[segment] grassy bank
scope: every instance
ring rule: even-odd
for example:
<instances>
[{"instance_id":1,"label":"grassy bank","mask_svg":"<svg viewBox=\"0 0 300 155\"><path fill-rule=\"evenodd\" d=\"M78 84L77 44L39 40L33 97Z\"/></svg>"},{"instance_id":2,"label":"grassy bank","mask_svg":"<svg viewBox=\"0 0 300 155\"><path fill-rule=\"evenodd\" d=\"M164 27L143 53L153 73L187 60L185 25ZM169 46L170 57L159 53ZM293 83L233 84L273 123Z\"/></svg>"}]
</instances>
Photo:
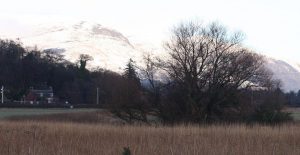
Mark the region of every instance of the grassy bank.
<instances>
[{"instance_id":1,"label":"grassy bank","mask_svg":"<svg viewBox=\"0 0 300 155\"><path fill-rule=\"evenodd\" d=\"M0 119L4 119L12 117L18 117L22 118L25 116L38 116L56 114L75 113L82 112L92 112L96 111L96 109L86 108L71 109L65 108L0 108Z\"/></svg>"},{"instance_id":2,"label":"grassy bank","mask_svg":"<svg viewBox=\"0 0 300 155\"><path fill-rule=\"evenodd\" d=\"M288 107L284 109L285 111L291 113L291 115L295 121L300 122L300 108L298 107Z\"/></svg>"},{"instance_id":3,"label":"grassy bank","mask_svg":"<svg viewBox=\"0 0 300 155\"><path fill-rule=\"evenodd\" d=\"M2 121L0 124L0 154L5 154L9 155L18 154L41 154L48 155L52 154L63 155L93 155L97 154L114 155L121 155L123 147L129 147L134 155L165 155L169 154L178 155L221 154L300 154L300 125L287 125L278 127L233 125L221 126L216 125L204 127L194 126L158 127L140 126L124 126L93 124L46 122L33 121L27 122Z\"/></svg>"}]
</instances>

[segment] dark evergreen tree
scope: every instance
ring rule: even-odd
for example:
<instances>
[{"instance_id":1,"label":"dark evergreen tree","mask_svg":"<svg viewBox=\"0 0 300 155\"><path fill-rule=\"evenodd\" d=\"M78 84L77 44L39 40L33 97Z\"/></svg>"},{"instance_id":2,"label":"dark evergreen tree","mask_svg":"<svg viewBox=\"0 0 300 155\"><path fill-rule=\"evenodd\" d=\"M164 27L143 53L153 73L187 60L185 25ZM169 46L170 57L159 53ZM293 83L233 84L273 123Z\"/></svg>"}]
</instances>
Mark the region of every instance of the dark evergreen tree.
<instances>
[{"instance_id":1,"label":"dark evergreen tree","mask_svg":"<svg viewBox=\"0 0 300 155\"><path fill-rule=\"evenodd\" d=\"M110 101L110 107L112 112L116 114L119 118L123 119L131 123L132 122L137 120L140 121L147 121L146 114L146 112L148 108L145 101L143 99L143 91L141 85L140 80L137 74L136 68L133 60L131 59L130 59L124 71L123 78L124 79L120 80L120 84L118 89L116 93L116 97Z\"/></svg>"},{"instance_id":2,"label":"dark evergreen tree","mask_svg":"<svg viewBox=\"0 0 300 155\"><path fill-rule=\"evenodd\" d=\"M141 86L140 79L138 76L136 69L136 67L135 62L131 59L130 59L126 66L124 74L124 77L130 81L134 82L139 88Z\"/></svg>"}]
</instances>

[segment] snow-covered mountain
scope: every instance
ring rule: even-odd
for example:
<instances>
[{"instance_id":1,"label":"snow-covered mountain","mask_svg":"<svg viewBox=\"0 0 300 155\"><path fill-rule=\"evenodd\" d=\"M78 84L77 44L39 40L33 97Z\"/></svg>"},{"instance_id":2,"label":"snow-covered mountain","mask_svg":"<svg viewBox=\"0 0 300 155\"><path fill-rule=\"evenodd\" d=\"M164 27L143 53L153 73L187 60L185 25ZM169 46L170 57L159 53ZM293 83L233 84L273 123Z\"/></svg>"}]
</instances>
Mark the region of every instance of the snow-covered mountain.
<instances>
[{"instance_id":1,"label":"snow-covered mountain","mask_svg":"<svg viewBox=\"0 0 300 155\"><path fill-rule=\"evenodd\" d=\"M25 46L33 46L37 45L38 48L43 49L55 49L63 53L68 60L75 62L78 58L80 54L88 54L92 56L94 60L90 63L92 67L99 67L119 72L121 72L130 58L134 59L138 64L142 64L142 58L145 51L150 52L155 52L155 48L150 49L151 46L131 42L121 33L115 30L108 28L96 23L84 22L85 21L73 24L57 24L60 26L41 26L37 27L32 35L21 38L21 40ZM278 60L267 58L266 65L274 74L274 78L282 80L282 86L285 91L298 91L300 88L300 64L288 63L281 60Z\"/></svg>"},{"instance_id":2,"label":"snow-covered mountain","mask_svg":"<svg viewBox=\"0 0 300 155\"><path fill-rule=\"evenodd\" d=\"M61 24L58 26L41 26L35 27L36 31L29 36L21 38L21 40L25 46L31 47L36 45L39 49L55 49L60 51L64 51L63 54L67 60L74 62L77 60L80 54L87 54L93 57L93 59L89 67L99 67L116 71L121 71L129 60L131 58L136 61L142 60L143 53L131 44L129 40L125 36L119 32L115 30L107 28L99 24L88 22L83 21L75 24Z\"/></svg>"},{"instance_id":3,"label":"snow-covered mountain","mask_svg":"<svg viewBox=\"0 0 300 155\"><path fill-rule=\"evenodd\" d=\"M288 91L296 91L300 90L300 67L298 68L284 61L280 60L272 59L273 58L268 58L267 57L265 66L271 71L273 72L273 76L276 80L277 79L281 80L282 84L282 89L287 92Z\"/></svg>"}]
</instances>

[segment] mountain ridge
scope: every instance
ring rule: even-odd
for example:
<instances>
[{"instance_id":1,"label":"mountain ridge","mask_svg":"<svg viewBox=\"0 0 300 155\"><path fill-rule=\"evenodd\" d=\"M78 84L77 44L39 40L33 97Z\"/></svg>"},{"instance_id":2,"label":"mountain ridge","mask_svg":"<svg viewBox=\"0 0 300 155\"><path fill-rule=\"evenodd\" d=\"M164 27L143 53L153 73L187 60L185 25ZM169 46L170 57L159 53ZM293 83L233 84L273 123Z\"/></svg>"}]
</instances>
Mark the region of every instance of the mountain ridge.
<instances>
[{"instance_id":1,"label":"mountain ridge","mask_svg":"<svg viewBox=\"0 0 300 155\"><path fill-rule=\"evenodd\" d=\"M58 26L40 26L36 32L30 36L21 38L21 40L25 45L32 46L37 45L42 49L59 49L64 54L66 59L72 62L76 62L80 54L90 54L94 59L90 64L89 68L99 67L112 70L118 72L122 72L127 63L130 58L134 59L138 65L141 65L143 60L143 56L146 52L155 53L161 55L166 54L162 52L160 53L155 52L156 47L149 49L149 46L140 44L140 45L133 43L120 32L103 26L101 24L85 21L69 24L61 24ZM266 67L273 72L275 78L282 81L282 89L287 92L290 91L298 91L300 88L300 64L294 63L289 63L285 61L271 58L266 58Z\"/></svg>"}]
</instances>

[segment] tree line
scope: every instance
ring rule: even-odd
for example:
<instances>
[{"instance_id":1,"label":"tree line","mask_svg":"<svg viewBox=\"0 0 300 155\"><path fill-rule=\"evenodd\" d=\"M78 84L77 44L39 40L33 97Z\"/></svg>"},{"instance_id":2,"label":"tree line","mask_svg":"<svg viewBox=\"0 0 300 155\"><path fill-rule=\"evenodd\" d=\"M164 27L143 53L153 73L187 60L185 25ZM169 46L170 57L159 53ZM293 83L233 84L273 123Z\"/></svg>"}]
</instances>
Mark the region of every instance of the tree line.
<instances>
[{"instance_id":1,"label":"tree line","mask_svg":"<svg viewBox=\"0 0 300 155\"><path fill-rule=\"evenodd\" d=\"M72 63L64 59L62 54L50 49L41 51L34 49L31 50L25 49L19 41L5 40L0 40L0 85L5 86L5 96L10 100L22 100L28 92L30 87L38 88L42 85L46 85L52 87L57 97L62 101L68 100L75 104L82 103L88 103L86 104L94 103L91 99L90 92L94 92L93 90L93 76L96 72L91 72L86 69L86 62L92 59L86 55L81 55L78 59L78 63Z\"/></svg>"},{"instance_id":2,"label":"tree line","mask_svg":"<svg viewBox=\"0 0 300 155\"><path fill-rule=\"evenodd\" d=\"M293 106L298 106L296 107L300 106L300 90L297 92L292 91L286 94L286 98L287 98L288 105Z\"/></svg>"},{"instance_id":3,"label":"tree line","mask_svg":"<svg viewBox=\"0 0 300 155\"><path fill-rule=\"evenodd\" d=\"M140 85L139 80L132 81L136 85L135 87L125 86L122 92L128 92L124 96L117 99L112 104L112 109L119 117L131 122L132 120L149 121L149 115L155 116L165 123L173 123L188 122L193 123L228 122L260 122L267 123L287 121L291 119L289 114L281 111L287 100L284 93L280 90L280 81L272 79L272 73L264 67L264 57L242 46L243 35L239 33L233 33L229 32L221 25L214 23L207 26L198 24L194 22L183 23L174 28L172 34L171 38L165 45L168 52L168 57L159 58L148 55L145 58L145 67L140 67L136 66L135 68L140 71L140 77L147 81L144 88L139 87ZM161 77L165 77L162 81Z\"/></svg>"},{"instance_id":4,"label":"tree line","mask_svg":"<svg viewBox=\"0 0 300 155\"><path fill-rule=\"evenodd\" d=\"M123 73L117 73L112 71L100 69L88 70L85 65L93 58L87 55L81 55L76 63L72 63L64 59L62 55L52 50L26 50L19 42L7 40L0 40L0 84L5 86L8 90L5 94L9 99L20 100L28 91L29 87L45 83L53 88L56 96L61 100L67 100L74 104L82 103L89 104L96 104L96 88L100 90L98 99L103 106L109 109L117 116L129 122L141 121L148 122L152 119L159 120L164 123L203 123L228 121L233 122L245 121L250 122L278 122L290 119L289 114L280 111L286 102L286 98L280 88L280 82L273 80L271 73L263 67L264 61L263 57L243 47L242 43L243 35L239 33L231 33L221 25L214 23L207 25L201 25L194 22L188 22L174 27L170 40L165 45L168 52L168 57L155 57L151 55L145 55L143 66L138 66L130 59Z\"/></svg>"}]
</instances>

